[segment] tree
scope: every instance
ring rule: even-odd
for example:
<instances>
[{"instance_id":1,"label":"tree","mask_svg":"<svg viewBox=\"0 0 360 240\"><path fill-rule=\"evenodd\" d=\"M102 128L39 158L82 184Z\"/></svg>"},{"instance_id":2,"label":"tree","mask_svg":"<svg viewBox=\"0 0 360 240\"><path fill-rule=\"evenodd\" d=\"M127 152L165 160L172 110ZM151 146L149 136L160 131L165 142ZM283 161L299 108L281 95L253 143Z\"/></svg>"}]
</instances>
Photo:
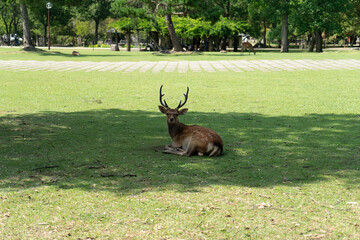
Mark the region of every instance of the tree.
<instances>
[{"instance_id":1,"label":"tree","mask_svg":"<svg viewBox=\"0 0 360 240\"><path fill-rule=\"evenodd\" d=\"M20 4L21 16L23 24L23 28L24 44L24 49L30 49L34 48L34 45L31 39L31 35L30 22L28 15L28 12L26 4L24 1L25 0L20 0Z\"/></svg>"},{"instance_id":2,"label":"tree","mask_svg":"<svg viewBox=\"0 0 360 240\"><path fill-rule=\"evenodd\" d=\"M322 52L322 33L326 31L327 33L331 33L335 31L340 31L340 19L341 13L345 12L345 11L349 5L349 1L347 0L326 1L320 0L299 0L299 1L296 7L297 10L292 19L294 25L296 25L299 33L302 34L308 33L308 35L310 40L309 51L313 51L314 43L316 47L316 52Z\"/></svg>"},{"instance_id":3,"label":"tree","mask_svg":"<svg viewBox=\"0 0 360 240\"><path fill-rule=\"evenodd\" d=\"M282 15L281 26L282 26L281 31L281 48L280 52L288 52L289 50L288 36L289 34L288 17L290 13L290 0L280 0L279 5L280 5L279 9L281 17Z\"/></svg>"},{"instance_id":4,"label":"tree","mask_svg":"<svg viewBox=\"0 0 360 240\"><path fill-rule=\"evenodd\" d=\"M225 17L221 17L220 20L214 23L210 32L210 34L211 38L215 39L218 41L219 45L221 40L221 46L220 46L221 50L226 50L226 39L236 36L237 37L241 32L245 32L247 27L247 23L246 25L245 23L240 21L230 20L229 19Z\"/></svg>"},{"instance_id":5,"label":"tree","mask_svg":"<svg viewBox=\"0 0 360 240\"><path fill-rule=\"evenodd\" d=\"M10 45L10 34L13 33L18 33L18 27L20 19L19 16L19 2L12 0L1 0L0 3L0 14L3 24L4 28L7 38L7 44Z\"/></svg>"},{"instance_id":6,"label":"tree","mask_svg":"<svg viewBox=\"0 0 360 240\"><path fill-rule=\"evenodd\" d=\"M182 15L186 14L187 8L186 10L186 5L187 1L182 2L184 3L178 3L181 1L171 0L167 1L163 0L158 0L154 1L154 0L150 2L153 4L154 8L154 12L158 14L162 14L165 16L165 20L168 30L173 47L174 50L178 52L179 51L183 51L182 47L176 33L174 25L172 19L172 15ZM184 11L177 12L176 10L180 8ZM163 11L160 10L160 7L163 7Z\"/></svg>"},{"instance_id":7,"label":"tree","mask_svg":"<svg viewBox=\"0 0 360 240\"><path fill-rule=\"evenodd\" d=\"M40 35L43 35L44 39L47 40L48 22L48 9L45 7L48 0L39 0L30 3L32 4L28 4L30 18L32 21L34 28L34 32ZM71 18L71 13L69 9L70 3L66 2L66 0L53 0L51 1L53 4L50 10L50 23L53 30L55 26L62 26L62 28L67 25ZM45 45L45 40L44 42Z\"/></svg>"},{"instance_id":8,"label":"tree","mask_svg":"<svg viewBox=\"0 0 360 240\"><path fill-rule=\"evenodd\" d=\"M340 19L341 17L340 22L342 30L342 36L350 38L350 44L352 47L356 40L357 36L360 36L360 27L359 29L360 23L360 0L351 0L349 6L349 7L345 12L341 14Z\"/></svg>"},{"instance_id":9,"label":"tree","mask_svg":"<svg viewBox=\"0 0 360 240\"><path fill-rule=\"evenodd\" d=\"M94 36L93 33L93 25L88 21L82 21L76 20L75 23L75 32L77 36L81 37L84 42L84 45L87 45L88 41Z\"/></svg>"},{"instance_id":10,"label":"tree","mask_svg":"<svg viewBox=\"0 0 360 240\"><path fill-rule=\"evenodd\" d=\"M136 19L132 18L121 18L121 19L112 23L112 25L117 31L125 33L127 45L127 51L130 51L131 49L131 36L132 32L136 29L137 23Z\"/></svg>"},{"instance_id":11,"label":"tree","mask_svg":"<svg viewBox=\"0 0 360 240\"><path fill-rule=\"evenodd\" d=\"M271 1L263 0L250 0L249 9L249 16L250 24L254 26L253 27L255 30L255 34L259 32L260 32L261 27L263 29L262 33L262 37L264 42L264 46L265 48L267 43L266 37L267 33L267 29L275 19L276 22L276 17L275 13L276 9L276 5L273 5Z\"/></svg>"},{"instance_id":12,"label":"tree","mask_svg":"<svg viewBox=\"0 0 360 240\"><path fill-rule=\"evenodd\" d=\"M78 17L82 20L93 20L95 23L95 30L94 37L95 37L94 41L97 45L98 39L98 31L100 22L104 20L108 17L110 16L111 12L112 11L110 11L113 0L83 0L85 1L81 1L81 5L77 8L78 12Z\"/></svg>"},{"instance_id":13,"label":"tree","mask_svg":"<svg viewBox=\"0 0 360 240\"><path fill-rule=\"evenodd\" d=\"M153 15L156 15L164 17L165 21L172 44L175 51L182 51L181 45L176 33L173 21L172 20L172 15L186 15L188 7L192 4L198 1L182 0L114 0L116 1L112 4L113 12L117 13L118 16L125 17L133 17L135 14L137 18L138 17L146 15L153 23L157 21L157 18ZM152 27L156 27L156 22ZM147 11L146 14L143 12Z\"/></svg>"}]
</instances>

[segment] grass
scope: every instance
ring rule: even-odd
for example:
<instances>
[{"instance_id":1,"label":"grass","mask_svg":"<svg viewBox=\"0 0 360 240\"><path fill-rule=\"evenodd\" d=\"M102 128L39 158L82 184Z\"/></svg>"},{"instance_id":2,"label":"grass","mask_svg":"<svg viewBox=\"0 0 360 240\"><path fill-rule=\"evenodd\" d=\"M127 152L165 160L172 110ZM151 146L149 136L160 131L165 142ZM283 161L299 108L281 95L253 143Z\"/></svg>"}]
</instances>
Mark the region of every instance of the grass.
<instances>
[{"instance_id":1,"label":"grass","mask_svg":"<svg viewBox=\"0 0 360 240\"><path fill-rule=\"evenodd\" d=\"M40 49L36 51L25 51L19 48L0 48L0 60L37 60L41 61L45 60L58 61L107 61L111 62L122 61L157 61L206 60L234 60L243 59L247 60L268 59L279 59L279 57L289 59L315 59L319 60L326 59L360 59L359 51L353 50L334 50L330 49L321 54L317 53L309 53L304 50L290 50L290 52L285 54L281 54L277 51L273 50L258 50L255 56L253 54L249 55L246 51L242 56L241 52L229 52L225 54L217 52L184 53L172 54L159 54L155 52L142 52L134 51L130 52L122 51L111 51L108 49L104 49L80 48L75 50L80 52L81 56L72 56L71 52L75 49L53 48L49 51Z\"/></svg>"},{"instance_id":2,"label":"grass","mask_svg":"<svg viewBox=\"0 0 360 240\"><path fill-rule=\"evenodd\" d=\"M190 73L154 73L66 72L0 71L0 236L6 239L240 239L360 239L360 189L359 178L360 138L359 131L360 125L359 70L327 70L329 71ZM158 110L158 93L161 83L168 105L174 106L182 99L188 85L190 89L188 104L189 112L180 119L185 123L202 125L216 130L224 139L225 155L216 158L200 157L184 157L161 154L161 147L170 142L164 117ZM338 59L359 58L352 52L313 55L304 53L285 54L286 58ZM37 53L2 53L1 59L63 60L67 57L42 56ZM285 55L264 52L256 55L255 59L279 59ZM172 56L155 56L143 53L147 60L176 58ZM84 56L83 60L103 60L102 56ZM135 61L142 53L130 53L129 58ZM203 59L206 55L191 56L192 60ZM240 57L246 59L254 59L246 55Z\"/></svg>"}]
</instances>

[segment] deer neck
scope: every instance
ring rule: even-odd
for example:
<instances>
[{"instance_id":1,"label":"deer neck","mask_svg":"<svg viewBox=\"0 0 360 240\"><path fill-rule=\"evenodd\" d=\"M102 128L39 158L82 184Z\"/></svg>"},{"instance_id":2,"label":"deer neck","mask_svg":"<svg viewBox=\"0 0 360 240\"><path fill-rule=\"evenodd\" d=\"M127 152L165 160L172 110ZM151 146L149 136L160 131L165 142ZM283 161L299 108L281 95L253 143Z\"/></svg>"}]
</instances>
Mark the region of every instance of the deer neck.
<instances>
[{"instance_id":1,"label":"deer neck","mask_svg":"<svg viewBox=\"0 0 360 240\"><path fill-rule=\"evenodd\" d=\"M184 129L185 129L186 125L179 122L175 122L177 123L168 123L168 130L171 137L173 139L177 138L177 136L181 134Z\"/></svg>"}]
</instances>

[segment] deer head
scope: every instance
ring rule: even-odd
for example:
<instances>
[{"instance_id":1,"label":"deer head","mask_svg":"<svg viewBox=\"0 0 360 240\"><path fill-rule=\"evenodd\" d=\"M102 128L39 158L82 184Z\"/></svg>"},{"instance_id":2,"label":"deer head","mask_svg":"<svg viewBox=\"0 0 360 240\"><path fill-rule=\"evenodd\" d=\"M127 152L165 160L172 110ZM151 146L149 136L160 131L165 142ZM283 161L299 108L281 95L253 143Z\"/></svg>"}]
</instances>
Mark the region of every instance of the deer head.
<instances>
[{"instance_id":1,"label":"deer head","mask_svg":"<svg viewBox=\"0 0 360 240\"><path fill-rule=\"evenodd\" d=\"M162 99L164 95L163 93L162 95L162 90L163 84L160 88L160 101L161 105L159 105L159 110L164 114L166 114L167 118L167 122L168 124L172 124L179 123L178 117L179 115L183 115L187 113L188 109L186 108L180 110L180 108L184 106L186 104L188 97L189 87L187 87L187 92L188 93L184 94L185 98L184 102L180 101L179 105L175 108L173 109L168 106L165 100Z\"/></svg>"}]
</instances>

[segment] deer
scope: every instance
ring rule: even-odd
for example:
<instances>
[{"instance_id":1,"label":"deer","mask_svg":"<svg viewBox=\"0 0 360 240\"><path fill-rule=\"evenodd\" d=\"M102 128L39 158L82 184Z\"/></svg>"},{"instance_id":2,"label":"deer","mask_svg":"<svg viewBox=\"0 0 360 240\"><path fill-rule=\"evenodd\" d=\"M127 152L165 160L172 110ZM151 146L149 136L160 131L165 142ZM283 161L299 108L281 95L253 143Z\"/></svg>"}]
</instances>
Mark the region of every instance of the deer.
<instances>
[{"instance_id":1,"label":"deer","mask_svg":"<svg viewBox=\"0 0 360 240\"><path fill-rule=\"evenodd\" d=\"M186 104L188 98L189 88L187 86L187 91L185 95L184 93L185 99L183 103L180 99L180 102L176 108L170 108L167 104L165 99L163 100L162 87L161 85L160 90L160 105L158 106L161 113L165 114L167 122L169 135L172 139L172 143L165 146L163 152L166 153L173 154L191 157L189 156L196 155L202 156L204 155L212 157L221 155L223 152L223 143L221 138L215 131L201 126L193 125L186 125L180 122L178 118L180 115L184 115L188 112L187 108L180 109Z\"/></svg>"},{"instance_id":2,"label":"deer","mask_svg":"<svg viewBox=\"0 0 360 240\"><path fill-rule=\"evenodd\" d=\"M73 51L72 54L74 56L80 56L80 53L76 51Z\"/></svg>"},{"instance_id":3,"label":"deer","mask_svg":"<svg viewBox=\"0 0 360 240\"><path fill-rule=\"evenodd\" d=\"M244 50L248 50L249 51L249 55L250 55L250 51L251 49L254 53L254 55L256 54L255 50L251 43L247 42L242 42L242 46L241 50L242 54Z\"/></svg>"}]
</instances>

